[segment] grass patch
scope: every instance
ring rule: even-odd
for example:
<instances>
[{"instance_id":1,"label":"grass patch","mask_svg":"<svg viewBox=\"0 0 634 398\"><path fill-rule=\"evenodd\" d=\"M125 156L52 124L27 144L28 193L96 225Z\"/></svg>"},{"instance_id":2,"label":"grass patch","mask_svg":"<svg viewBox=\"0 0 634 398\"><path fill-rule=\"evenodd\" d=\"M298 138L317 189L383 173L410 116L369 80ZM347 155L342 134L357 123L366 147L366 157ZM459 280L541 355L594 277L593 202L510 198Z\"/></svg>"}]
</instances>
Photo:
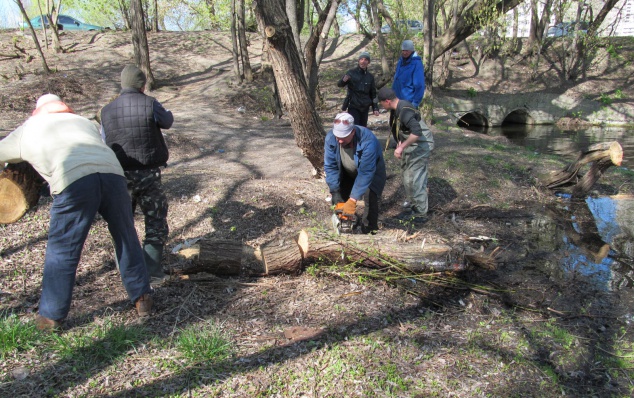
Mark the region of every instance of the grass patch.
<instances>
[{"instance_id":1,"label":"grass patch","mask_svg":"<svg viewBox=\"0 0 634 398\"><path fill-rule=\"evenodd\" d=\"M79 367L89 368L93 366L102 366L104 362L113 362L123 357L129 351L147 339L147 331L141 326L115 325L108 321L92 330L81 330L76 333L71 333L62 335L52 334L47 337L50 341L52 350L58 353L67 360Z\"/></svg>"},{"instance_id":2,"label":"grass patch","mask_svg":"<svg viewBox=\"0 0 634 398\"><path fill-rule=\"evenodd\" d=\"M24 323L14 314L9 315L5 312L0 312L0 359L4 360L8 356L14 353L31 349L37 344L42 334L34 327L36 326L30 322Z\"/></svg>"},{"instance_id":3,"label":"grass patch","mask_svg":"<svg viewBox=\"0 0 634 398\"><path fill-rule=\"evenodd\" d=\"M181 331L176 341L176 347L185 357L194 362L219 362L229 358L232 354L233 349L229 340L218 326L206 322L202 327L193 325Z\"/></svg>"}]
</instances>

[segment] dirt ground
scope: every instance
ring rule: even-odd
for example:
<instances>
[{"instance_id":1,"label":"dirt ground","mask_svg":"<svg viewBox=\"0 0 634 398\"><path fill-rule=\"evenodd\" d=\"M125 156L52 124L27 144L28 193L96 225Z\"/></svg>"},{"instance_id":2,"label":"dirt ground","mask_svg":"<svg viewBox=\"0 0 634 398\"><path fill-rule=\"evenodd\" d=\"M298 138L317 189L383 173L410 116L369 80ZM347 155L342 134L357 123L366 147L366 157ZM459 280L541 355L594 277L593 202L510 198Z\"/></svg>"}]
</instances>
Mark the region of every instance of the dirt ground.
<instances>
[{"instance_id":1,"label":"dirt ground","mask_svg":"<svg viewBox=\"0 0 634 398\"><path fill-rule=\"evenodd\" d=\"M7 357L0 366L0 393L4 396L333 396L497 396L629 396L633 393L631 291L599 288L574 271L561 276L558 267L562 253L539 240L550 228L571 226L571 206L540 186L540 177L562 168L570 159L539 155L508 144L503 137L489 137L460 129L448 123L439 109L433 128L437 146L430 165L430 220L420 228L394 220L404 199L398 164L390 151L386 152L388 179L381 206L381 236L395 236L399 242L448 245L453 249L446 262L464 264L469 270L418 278L390 278L378 272L316 264L297 276L255 277L245 275L229 278L211 277L199 282L176 279L155 289L156 314L143 324L148 335L122 357L77 372L74 361L35 349ZM293 239L301 229L317 234L330 228L330 210L326 182L312 177L310 164L300 155L288 118L273 119L270 84L257 75L254 84L234 83L228 35L222 32L149 33L153 72L159 86L151 94L175 114L175 125L165 133L171 157L162 177L169 200L170 240L164 266L176 270L191 265L170 250L194 238L231 239L252 247ZM40 63L30 41L16 32L2 32L0 39L0 100L0 136L6 135L28 117L38 96L50 92L60 95L77 113L94 120L99 109L118 94L119 71L133 59L129 33L71 33L63 36L64 54L47 53L48 66L56 72L49 76L40 74ZM28 320L34 318L39 298L51 199L46 197L18 223L0 226L0 309ZM97 219L85 245L70 313L63 333L114 323L135 324L136 317L118 277L105 222ZM546 66L536 81L519 77L530 69L518 59L513 66L518 76L499 86L483 62L480 75L472 77L475 66L455 60L447 88L462 91L478 82L488 90L548 89L592 94L598 84L625 88L631 74L616 70L577 84L557 84L556 72ZM231 359L211 367L200 363L184 364L170 341L185 327L213 322L227 333L235 349ZM328 46L320 80L326 102L320 110L326 130L344 95L334 84L342 71L355 65L357 53L372 46L349 34ZM595 187L592 195L633 194L632 174L610 169ZM388 115L370 116L369 126L385 143ZM249 49L254 69L260 68L261 40L253 34ZM633 259L621 257L621 285L627 285ZM486 269L466 260L464 253L478 253L495 269ZM15 377L16 368L27 368L28 377ZM136 214L139 236L143 236L142 216ZM572 338L563 344L558 331ZM2 57L16 52L21 58Z\"/></svg>"}]
</instances>

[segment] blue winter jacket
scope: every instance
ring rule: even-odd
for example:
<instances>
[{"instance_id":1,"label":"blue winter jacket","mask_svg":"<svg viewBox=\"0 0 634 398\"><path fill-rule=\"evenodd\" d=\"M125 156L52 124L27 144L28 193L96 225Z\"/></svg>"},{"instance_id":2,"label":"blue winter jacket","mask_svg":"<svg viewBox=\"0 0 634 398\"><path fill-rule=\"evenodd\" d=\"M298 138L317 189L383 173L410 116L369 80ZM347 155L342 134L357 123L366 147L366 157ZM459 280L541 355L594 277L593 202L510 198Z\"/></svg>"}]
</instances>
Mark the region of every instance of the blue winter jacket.
<instances>
[{"instance_id":1,"label":"blue winter jacket","mask_svg":"<svg viewBox=\"0 0 634 398\"><path fill-rule=\"evenodd\" d=\"M386 178L386 169L381 146L377 138L369 129L359 126L353 126L356 130L353 140L353 144L356 149L354 157L358 173L351 191L350 196L358 200L369 188L380 197L385 186ZM340 182L342 173L346 173L342 170L341 161L340 146L331 129L327 135L325 140L324 155L324 168L326 175L326 182L329 187L331 193L340 190Z\"/></svg>"},{"instance_id":2,"label":"blue winter jacket","mask_svg":"<svg viewBox=\"0 0 634 398\"><path fill-rule=\"evenodd\" d=\"M397 98L406 100L412 103L417 109L422 100L425 89L425 75L423 63L421 57L415 52L407 59L399 58L396 68L392 86Z\"/></svg>"}]
</instances>

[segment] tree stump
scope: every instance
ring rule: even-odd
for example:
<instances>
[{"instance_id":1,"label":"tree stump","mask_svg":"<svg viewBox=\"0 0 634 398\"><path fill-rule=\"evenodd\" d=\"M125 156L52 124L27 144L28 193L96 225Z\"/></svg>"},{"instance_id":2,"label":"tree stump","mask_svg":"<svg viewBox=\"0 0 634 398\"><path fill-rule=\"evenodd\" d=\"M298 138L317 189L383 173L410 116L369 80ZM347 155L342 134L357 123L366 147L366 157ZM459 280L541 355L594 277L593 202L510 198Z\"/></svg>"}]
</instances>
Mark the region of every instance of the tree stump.
<instances>
[{"instance_id":1,"label":"tree stump","mask_svg":"<svg viewBox=\"0 0 634 398\"><path fill-rule=\"evenodd\" d=\"M580 153L576 161L570 164L561 171L555 173L546 179L545 186L550 189L574 185L572 192L573 197L579 197L583 196L589 192L598 179L602 176L603 172L613 165L620 166L622 162L623 151L621 146L617 141L605 143L600 143L592 145L586 150ZM578 173L582 166L589 163L593 163L588 171L582 178L578 178Z\"/></svg>"},{"instance_id":2,"label":"tree stump","mask_svg":"<svg viewBox=\"0 0 634 398\"><path fill-rule=\"evenodd\" d=\"M42 178L28 162L21 162L16 164L10 164L4 169L0 175L0 224L8 224L18 221L28 210L36 205L40 196L40 190L45 182Z\"/></svg>"}]
</instances>

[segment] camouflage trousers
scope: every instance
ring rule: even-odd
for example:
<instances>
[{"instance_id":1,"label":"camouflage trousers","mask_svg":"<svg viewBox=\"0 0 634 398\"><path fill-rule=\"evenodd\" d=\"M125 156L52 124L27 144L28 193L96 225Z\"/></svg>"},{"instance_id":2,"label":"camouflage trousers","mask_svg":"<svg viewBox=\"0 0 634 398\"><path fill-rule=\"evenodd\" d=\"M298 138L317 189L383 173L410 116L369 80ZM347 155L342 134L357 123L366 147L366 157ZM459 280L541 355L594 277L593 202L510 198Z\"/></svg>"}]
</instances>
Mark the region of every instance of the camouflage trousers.
<instances>
[{"instance_id":1,"label":"camouflage trousers","mask_svg":"<svg viewBox=\"0 0 634 398\"><path fill-rule=\"evenodd\" d=\"M135 211L138 204L144 214L145 224L145 237L143 245L152 244L164 245L168 239L169 229L167 221L168 205L167 198L163 190L161 182L161 173L159 168L152 169L125 171L125 176L127 180L127 186L132 202L132 210Z\"/></svg>"}]
</instances>

